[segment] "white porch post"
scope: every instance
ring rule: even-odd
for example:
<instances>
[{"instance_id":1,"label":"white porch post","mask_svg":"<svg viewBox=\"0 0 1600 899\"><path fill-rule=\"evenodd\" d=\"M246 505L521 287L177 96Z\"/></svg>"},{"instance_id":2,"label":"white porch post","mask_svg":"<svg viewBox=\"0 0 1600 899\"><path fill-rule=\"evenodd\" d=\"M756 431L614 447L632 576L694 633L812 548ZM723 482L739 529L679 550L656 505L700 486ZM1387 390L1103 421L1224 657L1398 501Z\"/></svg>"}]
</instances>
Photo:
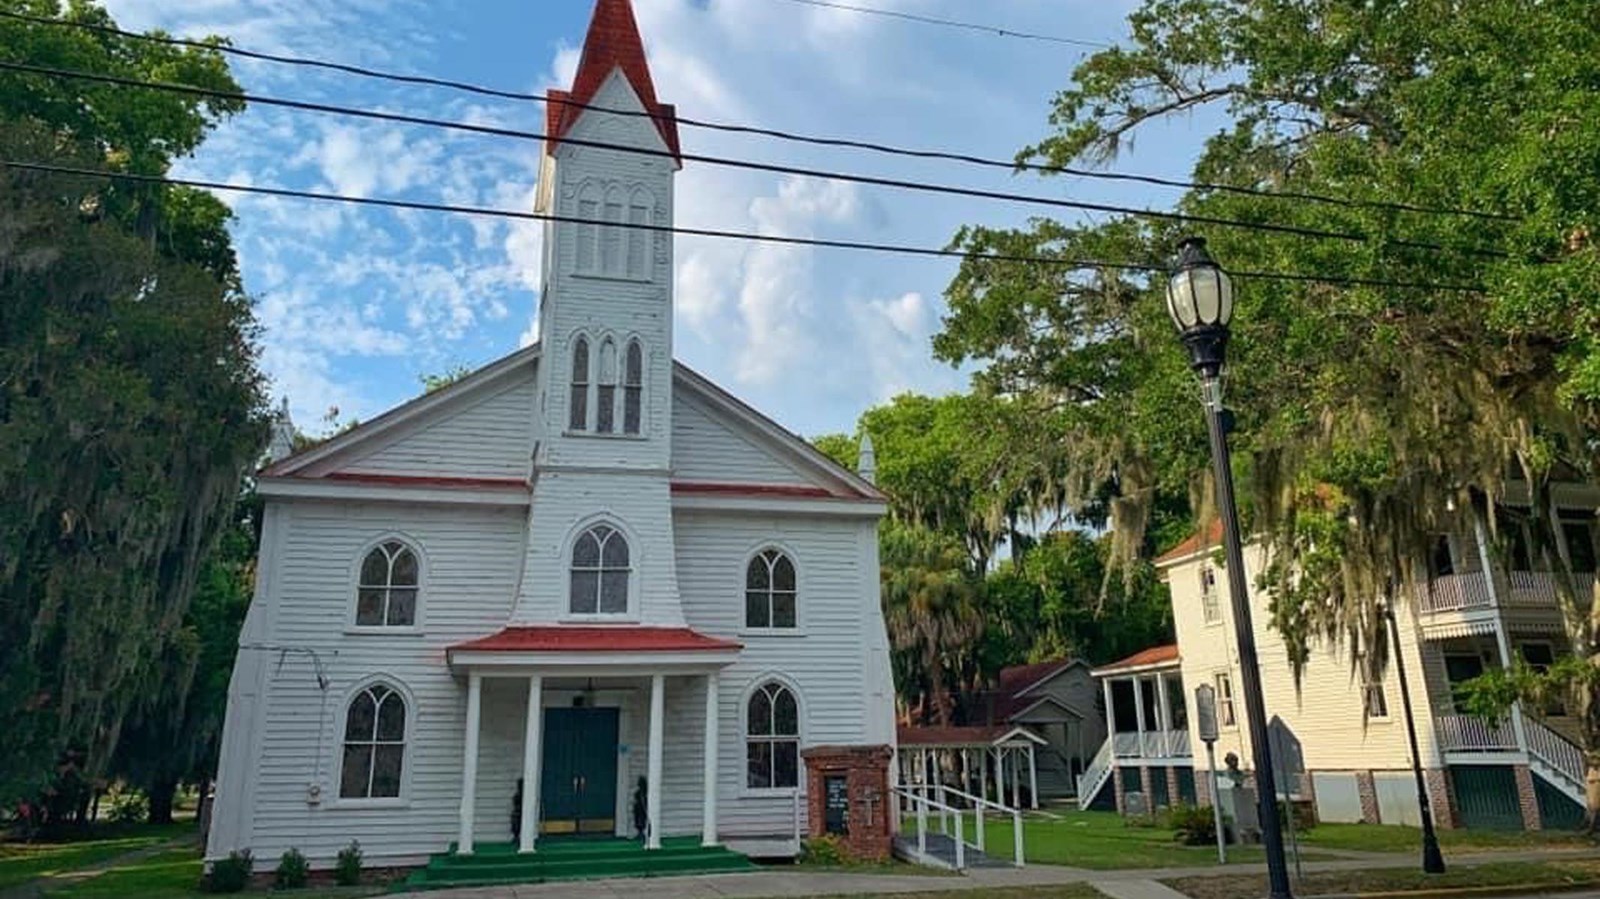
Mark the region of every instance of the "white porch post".
<instances>
[{"instance_id":1,"label":"white porch post","mask_svg":"<svg viewBox=\"0 0 1600 899\"><path fill-rule=\"evenodd\" d=\"M1013 808L1021 808L1020 795L1020 763L1016 756L1016 751L1012 749L1008 752L1012 756L1011 769L1011 780Z\"/></svg>"},{"instance_id":2,"label":"white porch post","mask_svg":"<svg viewBox=\"0 0 1600 899\"><path fill-rule=\"evenodd\" d=\"M1145 719L1141 678L1136 675L1131 678L1134 699L1136 728L1138 733L1139 747L1139 756L1143 757L1145 753L1145 745L1144 736L1146 729L1146 717Z\"/></svg>"},{"instance_id":3,"label":"white porch post","mask_svg":"<svg viewBox=\"0 0 1600 899\"><path fill-rule=\"evenodd\" d=\"M967 792L971 790L970 751L968 748L963 747L959 750L961 763L961 773L962 781L961 788L963 792Z\"/></svg>"},{"instance_id":4,"label":"white porch post","mask_svg":"<svg viewBox=\"0 0 1600 899\"><path fill-rule=\"evenodd\" d=\"M1112 744L1112 760L1115 761L1115 735L1116 731L1115 716L1111 678L1108 677L1102 680L1107 726L1107 738Z\"/></svg>"},{"instance_id":5,"label":"white porch post","mask_svg":"<svg viewBox=\"0 0 1600 899\"><path fill-rule=\"evenodd\" d=\"M980 799L987 800L987 770L989 762L988 755L983 749L977 749L978 761L978 779L979 795Z\"/></svg>"},{"instance_id":6,"label":"white porch post","mask_svg":"<svg viewBox=\"0 0 1600 899\"><path fill-rule=\"evenodd\" d=\"M540 768L542 752L542 675L534 674L529 677L523 764L523 802L521 807L519 852L530 853L534 851L537 829L537 811L540 792L541 776Z\"/></svg>"},{"instance_id":7,"label":"white porch post","mask_svg":"<svg viewBox=\"0 0 1600 899\"><path fill-rule=\"evenodd\" d=\"M659 849L661 845L660 827L661 813L661 782L663 763L664 725L664 674L653 674L651 682L650 710L648 742L647 809L648 831L646 841L646 849Z\"/></svg>"},{"instance_id":8,"label":"white porch post","mask_svg":"<svg viewBox=\"0 0 1600 899\"><path fill-rule=\"evenodd\" d=\"M716 806L718 775L719 728L718 721L719 706L718 691L718 676L715 671L706 675L705 698L705 728L703 744L703 780L704 786L702 832L702 845L707 847L717 845L717 810Z\"/></svg>"},{"instance_id":9,"label":"white porch post","mask_svg":"<svg viewBox=\"0 0 1600 899\"><path fill-rule=\"evenodd\" d=\"M1039 799L1037 789L1037 776L1035 756L1035 744L1029 742L1027 750L1029 771L1030 799L1031 807L1036 810L1039 808Z\"/></svg>"},{"instance_id":10,"label":"white porch post","mask_svg":"<svg viewBox=\"0 0 1600 899\"><path fill-rule=\"evenodd\" d=\"M1173 753L1170 744L1172 738L1171 734L1172 728L1169 690L1167 686L1167 676L1159 671L1155 676L1157 691L1157 705L1158 727L1161 732L1162 750L1162 756L1169 756Z\"/></svg>"},{"instance_id":11,"label":"white porch post","mask_svg":"<svg viewBox=\"0 0 1600 899\"><path fill-rule=\"evenodd\" d=\"M473 831L475 815L475 794L479 745L479 735L481 712L482 677L478 672L469 673L464 743L462 787L459 811L459 831L457 853L463 855L473 854Z\"/></svg>"}]
</instances>

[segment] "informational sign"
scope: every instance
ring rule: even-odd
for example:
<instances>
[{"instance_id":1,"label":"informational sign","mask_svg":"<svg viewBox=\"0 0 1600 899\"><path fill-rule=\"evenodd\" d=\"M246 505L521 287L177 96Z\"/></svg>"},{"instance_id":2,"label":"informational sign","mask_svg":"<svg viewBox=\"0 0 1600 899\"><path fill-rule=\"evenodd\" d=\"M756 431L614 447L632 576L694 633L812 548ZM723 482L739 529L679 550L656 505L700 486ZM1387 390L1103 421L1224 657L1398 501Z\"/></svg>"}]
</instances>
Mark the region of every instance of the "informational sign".
<instances>
[{"instance_id":1,"label":"informational sign","mask_svg":"<svg viewBox=\"0 0 1600 899\"><path fill-rule=\"evenodd\" d=\"M1196 725L1197 733L1200 739L1208 744L1213 743L1218 739L1218 730L1215 688L1209 684L1203 684L1195 687Z\"/></svg>"},{"instance_id":2,"label":"informational sign","mask_svg":"<svg viewBox=\"0 0 1600 899\"><path fill-rule=\"evenodd\" d=\"M849 824L849 803L848 778L844 775L826 775L824 779L824 813L826 833L836 835L847 835Z\"/></svg>"}]
</instances>

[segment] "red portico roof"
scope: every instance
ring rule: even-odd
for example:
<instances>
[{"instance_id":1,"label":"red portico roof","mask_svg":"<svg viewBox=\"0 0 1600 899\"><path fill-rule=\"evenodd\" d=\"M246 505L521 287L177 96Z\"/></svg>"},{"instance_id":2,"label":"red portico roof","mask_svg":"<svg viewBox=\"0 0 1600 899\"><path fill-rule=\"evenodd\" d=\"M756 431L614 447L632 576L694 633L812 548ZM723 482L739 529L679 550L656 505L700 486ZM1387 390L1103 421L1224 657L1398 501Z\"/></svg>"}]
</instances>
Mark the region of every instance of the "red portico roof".
<instances>
[{"instance_id":1,"label":"red portico roof","mask_svg":"<svg viewBox=\"0 0 1600 899\"><path fill-rule=\"evenodd\" d=\"M547 108L547 143L552 149L585 111L583 104L590 104L613 70L620 68L647 111L651 114L665 144L679 163L680 150L674 106L657 101L644 50L630 0L597 0L571 91L550 90Z\"/></svg>"},{"instance_id":2,"label":"red portico roof","mask_svg":"<svg viewBox=\"0 0 1600 899\"><path fill-rule=\"evenodd\" d=\"M681 652L738 650L743 646L736 642L707 636L685 627L677 628L634 626L512 626L492 635L450 647L451 651L485 652Z\"/></svg>"}]
</instances>

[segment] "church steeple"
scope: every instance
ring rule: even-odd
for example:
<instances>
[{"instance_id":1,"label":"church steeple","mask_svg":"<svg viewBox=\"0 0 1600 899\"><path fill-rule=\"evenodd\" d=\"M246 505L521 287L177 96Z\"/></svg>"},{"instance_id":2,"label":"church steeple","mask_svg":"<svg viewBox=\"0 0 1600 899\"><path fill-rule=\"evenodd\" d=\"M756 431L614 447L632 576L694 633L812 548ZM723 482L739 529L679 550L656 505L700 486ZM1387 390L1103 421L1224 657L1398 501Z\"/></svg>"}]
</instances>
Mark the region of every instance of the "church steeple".
<instances>
[{"instance_id":1,"label":"church steeple","mask_svg":"<svg viewBox=\"0 0 1600 899\"><path fill-rule=\"evenodd\" d=\"M572 91L550 90L547 108L548 147L552 150L586 111L582 106L591 104L611 73L620 68L645 110L650 113L666 147L676 158L680 151L674 107L657 100L643 45L630 0L598 0L586 37Z\"/></svg>"}]
</instances>

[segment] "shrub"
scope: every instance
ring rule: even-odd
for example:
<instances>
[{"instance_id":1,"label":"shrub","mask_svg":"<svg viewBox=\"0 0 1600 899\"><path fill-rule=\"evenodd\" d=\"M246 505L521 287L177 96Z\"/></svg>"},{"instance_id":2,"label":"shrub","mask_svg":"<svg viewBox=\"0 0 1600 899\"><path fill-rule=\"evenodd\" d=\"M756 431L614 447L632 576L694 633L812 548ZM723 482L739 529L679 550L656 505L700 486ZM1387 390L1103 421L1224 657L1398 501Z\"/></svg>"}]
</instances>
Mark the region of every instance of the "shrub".
<instances>
[{"instance_id":1,"label":"shrub","mask_svg":"<svg viewBox=\"0 0 1600 899\"><path fill-rule=\"evenodd\" d=\"M242 891L249 883L253 869L253 858L249 850L237 850L232 852L225 858L213 863L210 871L202 881L202 891L212 893L234 893Z\"/></svg>"},{"instance_id":2,"label":"shrub","mask_svg":"<svg viewBox=\"0 0 1600 899\"><path fill-rule=\"evenodd\" d=\"M143 822L148 818L149 806L147 798L139 792L128 790L116 792L109 797L108 820L114 823L132 823Z\"/></svg>"},{"instance_id":3,"label":"shrub","mask_svg":"<svg viewBox=\"0 0 1600 899\"><path fill-rule=\"evenodd\" d=\"M1215 819L1213 809L1208 806L1193 806L1185 804L1172 806L1168 814L1168 824L1174 831L1174 839L1183 844L1191 846L1207 845L1215 842L1216 836Z\"/></svg>"},{"instance_id":4,"label":"shrub","mask_svg":"<svg viewBox=\"0 0 1600 899\"><path fill-rule=\"evenodd\" d=\"M296 848L290 848L283 853L275 873L274 889L297 889L305 887L309 873L309 864L305 856Z\"/></svg>"},{"instance_id":5,"label":"shrub","mask_svg":"<svg viewBox=\"0 0 1600 899\"><path fill-rule=\"evenodd\" d=\"M343 886L352 886L361 883L362 873L363 855L358 841L353 840L350 844L338 853L334 873L334 877L337 884Z\"/></svg>"},{"instance_id":6,"label":"shrub","mask_svg":"<svg viewBox=\"0 0 1600 899\"><path fill-rule=\"evenodd\" d=\"M840 839L833 835L825 835L804 840L802 846L801 863L824 866L837 866L846 864L849 860Z\"/></svg>"}]
</instances>

